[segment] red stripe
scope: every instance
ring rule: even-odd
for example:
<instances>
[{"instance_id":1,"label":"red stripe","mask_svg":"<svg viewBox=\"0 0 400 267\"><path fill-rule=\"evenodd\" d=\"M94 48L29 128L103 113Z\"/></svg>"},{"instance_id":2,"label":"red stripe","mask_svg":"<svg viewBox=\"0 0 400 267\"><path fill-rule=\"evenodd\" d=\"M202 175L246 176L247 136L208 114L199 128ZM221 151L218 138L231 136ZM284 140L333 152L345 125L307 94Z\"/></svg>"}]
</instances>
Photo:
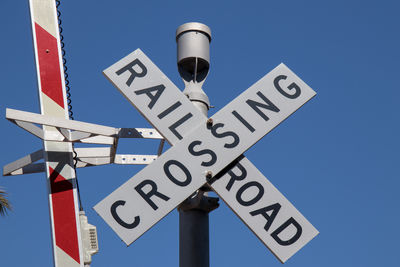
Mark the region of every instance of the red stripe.
<instances>
[{"instance_id":1,"label":"red stripe","mask_svg":"<svg viewBox=\"0 0 400 267\"><path fill-rule=\"evenodd\" d=\"M57 43L57 39L36 23L35 24L36 37L38 60L40 74L41 88L43 93L45 94L63 108L64 108L63 94L63 90L61 76L59 57Z\"/></svg>"},{"instance_id":2,"label":"red stripe","mask_svg":"<svg viewBox=\"0 0 400 267\"><path fill-rule=\"evenodd\" d=\"M56 245L60 248L76 261L80 264L80 259L77 230L75 212L73 189L71 182L67 180L56 171L49 167L51 192L53 211L54 228Z\"/></svg>"}]
</instances>

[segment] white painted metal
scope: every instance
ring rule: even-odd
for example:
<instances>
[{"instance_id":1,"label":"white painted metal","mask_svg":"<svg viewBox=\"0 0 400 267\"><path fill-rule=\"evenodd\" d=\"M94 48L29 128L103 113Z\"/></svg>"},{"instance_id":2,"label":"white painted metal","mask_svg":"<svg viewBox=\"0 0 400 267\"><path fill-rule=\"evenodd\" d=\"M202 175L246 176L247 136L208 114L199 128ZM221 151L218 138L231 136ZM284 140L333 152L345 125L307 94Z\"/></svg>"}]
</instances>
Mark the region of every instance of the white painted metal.
<instances>
[{"instance_id":1,"label":"white painted metal","mask_svg":"<svg viewBox=\"0 0 400 267\"><path fill-rule=\"evenodd\" d=\"M118 137L121 138L139 138L158 139L163 139L159 132L154 129L150 128L120 128L118 133Z\"/></svg>"},{"instance_id":2,"label":"white painted metal","mask_svg":"<svg viewBox=\"0 0 400 267\"><path fill-rule=\"evenodd\" d=\"M111 157L112 155L112 148L110 147L92 147L90 148L75 148L75 153L76 151L77 155L78 158L83 157Z\"/></svg>"},{"instance_id":3,"label":"white painted metal","mask_svg":"<svg viewBox=\"0 0 400 267\"><path fill-rule=\"evenodd\" d=\"M22 121L15 121L15 124L29 132L37 137L38 137L43 140L45 139L44 130L31 123L26 122Z\"/></svg>"},{"instance_id":4,"label":"white painted metal","mask_svg":"<svg viewBox=\"0 0 400 267\"><path fill-rule=\"evenodd\" d=\"M79 143L96 144L113 145L115 141L115 137L101 136L92 136L94 137L89 137L84 139L78 140L77 141L81 142ZM63 142L65 142L64 140ZM68 140L67 142L69 142Z\"/></svg>"},{"instance_id":5,"label":"white painted metal","mask_svg":"<svg viewBox=\"0 0 400 267\"><path fill-rule=\"evenodd\" d=\"M79 216L82 232L82 233L83 255L85 264L85 266L89 266L89 265L92 261L92 255L98 253L99 249L97 235L97 230L96 226L89 224L88 221L87 216L86 216L84 211L80 211L80 216Z\"/></svg>"},{"instance_id":6,"label":"white painted metal","mask_svg":"<svg viewBox=\"0 0 400 267\"><path fill-rule=\"evenodd\" d=\"M22 174L27 173L26 168L24 172L24 167L31 165L35 162L43 159L44 157L43 149L39 149L41 150L36 151L17 160L8 164L3 167L3 176ZM44 170L44 166L38 168L36 164L36 168L32 168L32 173L33 172L43 172ZM39 169L42 171L33 171L33 170L37 170Z\"/></svg>"},{"instance_id":7,"label":"white painted metal","mask_svg":"<svg viewBox=\"0 0 400 267\"><path fill-rule=\"evenodd\" d=\"M17 169L11 172L3 173L4 176L11 176L27 174L44 172L46 171L45 167L45 163L32 163Z\"/></svg>"},{"instance_id":8,"label":"white painted metal","mask_svg":"<svg viewBox=\"0 0 400 267\"><path fill-rule=\"evenodd\" d=\"M242 158L236 165L211 185L214 190L225 202L282 263L286 261L306 244L316 236L318 232L310 222L287 200L281 192L277 190L263 174L246 158ZM301 227L301 234L298 240L289 245L281 245L270 235L291 218L293 218ZM284 242L294 237L296 233L295 229L292 225L284 230L278 235ZM237 200L248 200L256 199L259 192L261 197L253 204L244 206ZM263 214L257 213L253 215L250 213L267 207L271 208ZM277 213L275 218L272 217L274 209ZM264 229L270 222L268 230ZM231 178L236 176L240 177L240 179ZM272 206L277 204L281 207ZM260 187L263 192L261 194Z\"/></svg>"},{"instance_id":9,"label":"white painted metal","mask_svg":"<svg viewBox=\"0 0 400 267\"><path fill-rule=\"evenodd\" d=\"M154 129L150 128L117 128L79 121L60 118L12 109L6 108L6 118L17 125L38 137L44 140L49 141L74 142L83 142L103 144L108 144L114 140L109 138L95 138L98 137L126 138L139 138L160 139L164 138ZM53 126L52 131L45 131L34 124L45 126Z\"/></svg>"},{"instance_id":10,"label":"white painted metal","mask_svg":"<svg viewBox=\"0 0 400 267\"><path fill-rule=\"evenodd\" d=\"M116 149L112 147L93 147L89 148L75 148L75 152L77 153L77 168L109 164L134 165L147 165L157 159L159 155L121 155L115 153ZM8 164L3 167L3 176L10 176L41 172L45 172L45 167L44 163L33 163L43 159L43 150L39 150ZM154 138L155 135L159 135L159 138L163 138L153 129L144 129L148 132L154 132L150 138ZM113 142L107 143L102 141L101 144L113 144ZM146 136L146 134L142 135ZM144 138L148 137L141 137Z\"/></svg>"},{"instance_id":11,"label":"white painted metal","mask_svg":"<svg viewBox=\"0 0 400 267\"><path fill-rule=\"evenodd\" d=\"M99 152L95 151L99 148L76 148L77 156L77 168L87 167L101 165L109 164L132 165L147 165L151 163L158 158L158 155L130 155L110 154L114 156L104 156L103 152ZM3 167L3 176L12 176L32 173L45 172L45 167L44 163L33 163L39 160L43 159L43 154L43 150L38 150L42 155L40 158L36 158L35 152L15 161L8 164ZM110 149L109 147L104 149Z\"/></svg>"},{"instance_id":12,"label":"white painted metal","mask_svg":"<svg viewBox=\"0 0 400 267\"><path fill-rule=\"evenodd\" d=\"M113 163L113 159L110 157L81 157L83 158L79 158L77 162L77 168L88 167L102 165L111 164Z\"/></svg>"},{"instance_id":13,"label":"white painted metal","mask_svg":"<svg viewBox=\"0 0 400 267\"><path fill-rule=\"evenodd\" d=\"M216 174L306 102L314 96L315 92L284 65L280 65L247 90L212 117L214 125L220 125L215 135L228 131L236 133L240 140L234 147L227 149L224 144L232 144L235 140L232 136L219 139L212 135L206 125L204 116L197 115L194 108L187 105L179 90L174 86L168 85L151 109L147 105L149 101L144 94L137 95L135 92L151 86L152 76L157 82L152 84L163 84L166 78L157 80L157 75L164 75L139 49L124 58L103 72L108 78L140 111L166 138L172 144L176 143L179 138L171 132L170 127L174 122L161 119L157 116L179 99L182 105L179 114L194 112L197 118L187 120L180 133L184 138L152 164L144 169L115 191L95 206L95 209L120 237L125 243L129 244L135 240L192 193L206 182L205 174L209 172ZM140 196L139 191L133 189L148 180L155 182L158 191L165 195L169 192L175 193L167 196L169 201L154 197L158 201L156 211ZM166 175L165 167L171 160L181 163L194 178L185 186L174 184ZM138 83L126 84L129 75L122 78L115 73L119 70L137 59L148 69L146 75L136 79ZM207 148L215 153L217 160L211 166L205 167L199 164L210 161L210 155L195 157L187 151L191 143L198 141L202 143L195 151ZM110 212L110 206L120 201L125 204L118 206L117 214L122 221L133 222L135 218L140 218L138 225L130 229L123 226L116 220ZM250 100L266 104L260 95L267 98L278 109L274 111L257 108L247 103ZM185 175L179 169L175 169L175 175L179 175L179 179L185 179ZM199 125L195 130L185 127L194 122ZM274 84L278 77L284 77L279 80L280 92ZM293 87L294 83L300 90L298 96L293 95L297 89ZM232 113L240 114L242 121ZM234 203L227 203L234 208ZM279 250L275 254L279 257ZM175 98L170 99L173 93ZM252 228L252 223L247 224ZM316 236L311 234L306 236ZM284 255L281 260L285 260Z\"/></svg>"},{"instance_id":14,"label":"white painted metal","mask_svg":"<svg viewBox=\"0 0 400 267\"><path fill-rule=\"evenodd\" d=\"M206 25L202 23L196 22L189 22L179 26L176 31L176 38L178 42L178 40L180 35L185 32L192 31L198 31L203 33L206 34L209 39L209 43L211 40L211 29ZM209 45L205 45L204 47L209 47ZM194 54L190 54L191 57Z\"/></svg>"},{"instance_id":15,"label":"white painted metal","mask_svg":"<svg viewBox=\"0 0 400 267\"><path fill-rule=\"evenodd\" d=\"M114 162L116 164L121 164L140 165L147 165L151 163L157 159L159 157L156 155L131 155L127 154L121 155L123 154L117 154Z\"/></svg>"},{"instance_id":16,"label":"white painted metal","mask_svg":"<svg viewBox=\"0 0 400 267\"><path fill-rule=\"evenodd\" d=\"M60 118L47 115L43 115L34 113L17 110L6 108L6 118L12 121L20 121L55 127L72 130L99 135L108 136L115 136L119 133L116 128L104 126L101 125Z\"/></svg>"},{"instance_id":17,"label":"white painted metal","mask_svg":"<svg viewBox=\"0 0 400 267\"><path fill-rule=\"evenodd\" d=\"M46 141L51 141L72 143L76 142L83 143L110 145L110 147L76 148L77 168L115 163L122 164L147 165L157 158L157 155L116 155L117 146L119 138L130 138L163 139L159 132L151 128L115 128L96 124L70 120L44 115L12 109L6 109L6 118L12 122L36 136ZM44 158L39 158L37 156L39 152L43 155L43 150L41 150L6 165L3 169L3 175L18 175L45 171L45 167L43 163L33 163ZM44 130L36 125L49 126L51 130Z\"/></svg>"}]
</instances>

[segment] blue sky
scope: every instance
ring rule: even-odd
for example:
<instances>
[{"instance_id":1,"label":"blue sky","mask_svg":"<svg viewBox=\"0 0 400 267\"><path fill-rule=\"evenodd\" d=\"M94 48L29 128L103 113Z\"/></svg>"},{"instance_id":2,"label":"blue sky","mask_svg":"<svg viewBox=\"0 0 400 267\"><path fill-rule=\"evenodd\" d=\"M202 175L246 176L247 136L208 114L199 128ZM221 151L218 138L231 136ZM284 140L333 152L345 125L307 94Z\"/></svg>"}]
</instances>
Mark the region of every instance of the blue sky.
<instances>
[{"instance_id":1,"label":"blue sky","mask_svg":"<svg viewBox=\"0 0 400 267\"><path fill-rule=\"evenodd\" d=\"M398 12L400 5L397 1L246 1L88 1L66 1L61 7L71 87L74 116L77 120L117 127L149 127L148 123L102 75L102 71L138 47L182 90L183 85L176 68L175 29L184 22L197 21L207 24L212 30L210 73L203 87L215 107L209 114L215 113L280 63L284 63L317 92L317 96L250 149L245 154L321 233L287 262L286 266L345 267L396 266L400 238L399 221L399 175L400 127L398 118L400 42ZM43 142L4 119L6 107L39 113L39 106L28 3L23 1L2 0L0 4L0 59L1 147L0 166L41 148ZM172 212L128 248L91 208L140 170L140 166L109 165L78 170L82 199L90 223L97 226L101 252L94 256L92 266L178 266L178 212ZM7 190L14 209L8 216L0 218L0 251L2 266L53 266L45 174L28 175L1 178L0 185ZM282 265L225 204L210 214L210 266L278 266ZM122 140L119 149L120 153L156 153L158 142Z\"/></svg>"}]
</instances>

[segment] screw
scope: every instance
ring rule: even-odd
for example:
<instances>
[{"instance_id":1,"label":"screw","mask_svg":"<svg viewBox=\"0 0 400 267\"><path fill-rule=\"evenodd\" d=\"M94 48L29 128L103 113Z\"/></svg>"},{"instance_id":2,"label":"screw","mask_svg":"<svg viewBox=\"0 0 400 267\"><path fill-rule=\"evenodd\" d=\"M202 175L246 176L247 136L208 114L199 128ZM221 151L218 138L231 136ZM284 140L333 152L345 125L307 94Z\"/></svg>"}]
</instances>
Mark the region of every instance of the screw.
<instances>
[{"instance_id":1,"label":"screw","mask_svg":"<svg viewBox=\"0 0 400 267\"><path fill-rule=\"evenodd\" d=\"M48 49L46 49L46 53L49 53L51 51Z\"/></svg>"},{"instance_id":2,"label":"screw","mask_svg":"<svg viewBox=\"0 0 400 267\"><path fill-rule=\"evenodd\" d=\"M212 171L207 171L206 174L206 178L208 179L212 178Z\"/></svg>"},{"instance_id":3,"label":"screw","mask_svg":"<svg viewBox=\"0 0 400 267\"><path fill-rule=\"evenodd\" d=\"M212 126L213 124L213 119L211 118L210 117L207 121L207 126Z\"/></svg>"}]
</instances>

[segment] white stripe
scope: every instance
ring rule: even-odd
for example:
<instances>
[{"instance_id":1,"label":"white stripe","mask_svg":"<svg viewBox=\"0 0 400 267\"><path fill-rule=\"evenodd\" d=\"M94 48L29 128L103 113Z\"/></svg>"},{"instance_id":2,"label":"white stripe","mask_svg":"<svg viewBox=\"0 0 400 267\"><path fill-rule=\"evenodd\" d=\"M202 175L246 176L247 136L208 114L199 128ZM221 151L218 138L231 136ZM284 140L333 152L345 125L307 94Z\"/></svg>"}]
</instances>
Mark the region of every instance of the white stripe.
<instances>
[{"instance_id":1,"label":"white stripe","mask_svg":"<svg viewBox=\"0 0 400 267\"><path fill-rule=\"evenodd\" d=\"M54 12L53 12L55 4L55 0L30 0L31 12L34 22L38 24L48 32L56 38L58 29L57 24L56 16Z\"/></svg>"},{"instance_id":2,"label":"white stripe","mask_svg":"<svg viewBox=\"0 0 400 267\"><path fill-rule=\"evenodd\" d=\"M81 265L78 263L61 249L60 248L56 246L56 250L57 258L61 260L59 261L64 263L61 266L61 264L58 266L62 267L66 266L71 267L78 267Z\"/></svg>"}]
</instances>

